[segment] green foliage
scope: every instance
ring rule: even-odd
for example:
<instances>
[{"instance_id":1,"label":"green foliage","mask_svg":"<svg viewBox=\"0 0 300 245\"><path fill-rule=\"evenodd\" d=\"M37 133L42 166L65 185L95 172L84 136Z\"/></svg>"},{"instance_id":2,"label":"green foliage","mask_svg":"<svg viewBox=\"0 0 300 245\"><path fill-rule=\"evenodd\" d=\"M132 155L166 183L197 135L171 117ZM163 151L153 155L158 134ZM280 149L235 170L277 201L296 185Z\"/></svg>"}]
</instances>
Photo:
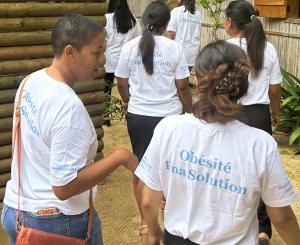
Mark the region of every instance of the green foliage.
<instances>
[{"instance_id":1,"label":"green foliage","mask_svg":"<svg viewBox=\"0 0 300 245\"><path fill-rule=\"evenodd\" d=\"M291 74L282 68L281 71L283 76L282 91L282 97L280 115L280 122L278 127L291 134L289 140L289 145L296 144L300 147L300 79Z\"/></svg>"},{"instance_id":2,"label":"green foliage","mask_svg":"<svg viewBox=\"0 0 300 245\"><path fill-rule=\"evenodd\" d=\"M105 120L120 120L120 121L125 118L126 112L126 111L123 106L123 103L121 99L112 95L106 94L105 97L105 106L106 112L105 110L104 116Z\"/></svg>"},{"instance_id":3,"label":"green foliage","mask_svg":"<svg viewBox=\"0 0 300 245\"><path fill-rule=\"evenodd\" d=\"M212 36L213 34L214 39L218 40L217 33L217 29L221 27L223 22L221 18L222 14L224 13L224 9L222 8L222 4L225 3L226 0L198 0L198 2L207 12L207 14L211 21L212 21L213 27Z\"/></svg>"}]
</instances>

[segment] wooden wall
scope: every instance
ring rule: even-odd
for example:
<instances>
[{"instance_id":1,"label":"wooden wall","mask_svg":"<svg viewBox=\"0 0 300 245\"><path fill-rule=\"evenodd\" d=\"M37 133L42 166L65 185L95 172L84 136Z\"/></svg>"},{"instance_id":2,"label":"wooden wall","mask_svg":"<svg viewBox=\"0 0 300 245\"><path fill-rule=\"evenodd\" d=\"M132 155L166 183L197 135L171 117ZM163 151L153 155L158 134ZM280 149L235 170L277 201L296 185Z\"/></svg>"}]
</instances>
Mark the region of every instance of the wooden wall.
<instances>
[{"instance_id":1,"label":"wooden wall","mask_svg":"<svg viewBox=\"0 0 300 245\"><path fill-rule=\"evenodd\" d=\"M36 1L14 0L2 0L0 4L0 202L2 202L6 183L10 178L11 153L13 104L15 95L18 87L22 79L28 74L39 69L46 67L50 64L53 56L52 49L50 44L51 30L58 18L70 11L79 13L88 16L104 26L105 20L104 15L107 9L107 5L105 0L96 0L92 1L80 0L49 1L45 0ZM102 126L104 122L103 114L105 110L104 105L104 69L101 69L95 81L79 82L75 85L75 90L85 105L91 117L96 129L99 144L97 158L101 158L104 145L102 140L103 134Z\"/></svg>"}]
</instances>

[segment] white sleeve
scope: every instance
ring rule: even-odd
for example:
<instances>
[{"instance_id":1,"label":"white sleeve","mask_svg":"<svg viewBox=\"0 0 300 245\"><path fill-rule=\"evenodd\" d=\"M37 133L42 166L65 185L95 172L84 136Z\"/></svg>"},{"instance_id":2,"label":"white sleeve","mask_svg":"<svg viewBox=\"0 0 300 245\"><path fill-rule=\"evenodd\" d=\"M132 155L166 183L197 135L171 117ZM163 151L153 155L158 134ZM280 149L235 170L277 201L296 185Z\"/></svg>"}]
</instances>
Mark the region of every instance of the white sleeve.
<instances>
[{"instance_id":1,"label":"white sleeve","mask_svg":"<svg viewBox=\"0 0 300 245\"><path fill-rule=\"evenodd\" d=\"M267 165L266 170L263 176L261 186L261 196L266 205L273 207L281 207L289 205L295 200L297 196L289 179L284 170L281 162L278 150L276 149L269 154L267 158Z\"/></svg>"},{"instance_id":2,"label":"white sleeve","mask_svg":"<svg viewBox=\"0 0 300 245\"><path fill-rule=\"evenodd\" d=\"M182 47L179 44L178 46L179 54L176 68L175 73L175 79L182 79L186 78L190 76L190 74L187 62L184 54L183 51Z\"/></svg>"},{"instance_id":3,"label":"white sleeve","mask_svg":"<svg viewBox=\"0 0 300 245\"><path fill-rule=\"evenodd\" d=\"M88 159L87 159L92 136L88 128L90 125L88 115L83 105L79 102L73 102L71 97L62 104L61 104L55 114L48 113L50 118L50 116L55 117L51 127L49 129L49 135L48 133L50 148L50 181L51 185L58 186L66 185L77 177L77 172L87 164ZM54 107L60 101L52 103Z\"/></svg>"},{"instance_id":4,"label":"white sleeve","mask_svg":"<svg viewBox=\"0 0 300 245\"><path fill-rule=\"evenodd\" d=\"M129 60L128 53L128 48L129 48L127 44L125 44L122 49L120 55L120 56L117 67L115 72L115 76L118 77L125 78L129 78L130 74Z\"/></svg>"},{"instance_id":5,"label":"white sleeve","mask_svg":"<svg viewBox=\"0 0 300 245\"><path fill-rule=\"evenodd\" d=\"M150 143L139 165L135 171L135 175L145 183L149 188L157 191L161 191L162 189L160 179L160 156L159 158L160 152L160 144L163 131L162 129L162 125L160 122L156 127L154 131L154 133Z\"/></svg>"},{"instance_id":6,"label":"white sleeve","mask_svg":"<svg viewBox=\"0 0 300 245\"><path fill-rule=\"evenodd\" d=\"M65 185L69 183L77 177L77 173L80 169L84 167L87 161L87 157L89 148L90 137L89 133L81 129L70 126L56 128L51 142L50 153L50 181L51 185L57 186L61 186Z\"/></svg>"},{"instance_id":7,"label":"white sleeve","mask_svg":"<svg viewBox=\"0 0 300 245\"><path fill-rule=\"evenodd\" d=\"M273 56L274 62L271 68L270 73L270 84L278 84L282 82L282 76L281 72L278 58L277 53L274 47L273 48Z\"/></svg>"},{"instance_id":8,"label":"white sleeve","mask_svg":"<svg viewBox=\"0 0 300 245\"><path fill-rule=\"evenodd\" d=\"M175 9L171 11L171 15L170 20L167 27L167 31L172 31L176 33L177 31L178 25L177 21L177 17Z\"/></svg>"}]
</instances>

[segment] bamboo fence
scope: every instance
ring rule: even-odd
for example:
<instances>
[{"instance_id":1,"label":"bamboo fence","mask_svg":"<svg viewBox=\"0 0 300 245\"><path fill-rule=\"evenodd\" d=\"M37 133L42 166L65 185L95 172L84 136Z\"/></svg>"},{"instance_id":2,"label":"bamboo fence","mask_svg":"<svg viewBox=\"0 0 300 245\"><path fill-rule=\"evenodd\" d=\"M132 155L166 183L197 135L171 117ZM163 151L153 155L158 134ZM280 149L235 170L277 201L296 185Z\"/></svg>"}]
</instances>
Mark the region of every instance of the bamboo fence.
<instances>
[{"instance_id":1,"label":"bamboo fence","mask_svg":"<svg viewBox=\"0 0 300 245\"><path fill-rule=\"evenodd\" d=\"M6 183L10 179L10 175L12 140L12 123L14 99L18 86L24 77L34 71L48 66L52 62L53 52L50 43L51 31L57 20L63 15L69 12L77 12L86 16L94 20L101 25L105 25L105 19L104 15L107 10L106 0L95 0L91 1L81 0L48 1L48 0L31 1L21 0L5 0L0 2L0 202L2 202L4 196ZM105 108L104 103L105 98L104 89L104 70L102 67L94 81L77 82L74 89L86 107L96 130L98 142L98 146L96 159L101 159L104 145L102 138L104 133L103 129Z\"/></svg>"}]
</instances>

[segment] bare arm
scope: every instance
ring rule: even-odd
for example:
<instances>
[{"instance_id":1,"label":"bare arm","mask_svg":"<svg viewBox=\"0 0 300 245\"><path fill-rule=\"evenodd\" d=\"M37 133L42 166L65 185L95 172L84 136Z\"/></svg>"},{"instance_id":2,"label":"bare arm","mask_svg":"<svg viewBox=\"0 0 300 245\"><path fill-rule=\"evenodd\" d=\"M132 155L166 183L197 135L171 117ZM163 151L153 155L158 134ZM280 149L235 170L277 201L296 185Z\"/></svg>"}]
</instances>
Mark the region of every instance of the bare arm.
<instances>
[{"instance_id":1,"label":"bare arm","mask_svg":"<svg viewBox=\"0 0 300 245\"><path fill-rule=\"evenodd\" d=\"M142 208L144 216L145 222L148 226L149 228L149 236L146 244L144 245L159 245L161 240L163 239L163 233L160 227L158 222L159 208L162 198L162 192L158 191L155 191L149 188L145 185L143 190L142 203Z\"/></svg>"},{"instance_id":2,"label":"bare arm","mask_svg":"<svg viewBox=\"0 0 300 245\"><path fill-rule=\"evenodd\" d=\"M271 221L275 227L281 237L287 245L296 245L300 244L300 232L298 223L293 211L290 206L282 207L276 207L278 208L266 206L268 214L269 214Z\"/></svg>"},{"instance_id":3,"label":"bare arm","mask_svg":"<svg viewBox=\"0 0 300 245\"><path fill-rule=\"evenodd\" d=\"M170 39L175 40L176 34L176 32L170 31L167 32L167 37Z\"/></svg>"},{"instance_id":4,"label":"bare arm","mask_svg":"<svg viewBox=\"0 0 300 245\"><path fill-rule=\"evenodd\" d=\"M192 99L191 92L189 86L188 78L184 78L186 79L180 79L176 80L177 93L182 104L185 112L190 113L192 112Z\"/></svg>"},{"instance_id":5,"label":"bare arm","mask_svg":"<svg viewBox=\"0 0 300 245\"><path fill-rule=\"evenodd\" d=\"M117 82L118 90L124 104L125 109L127 109L129 100L129 87L128 82L129 78L125 78L117 77Z\"/></svg>"},{"instance_id":6,"label":"bare arm","mask_svg":"<svg viewBox=\"0 0 300 245\"><path fill-rule=\"evenodd\" d=\"M269 91L270 105L272 120L275 125L279 123L280 117L280 111L281 93L281 88L280 84L273 84L269 85Z\"/></svg>"},{"instance_id":7,"label":"bare arm","mask_svg":"<svg viewBox=\"0 0 300 245\"><path fill-rule=\"evenodd\" d=\"M133 173L138 164L138 158L134 155L128 150L124 148L120 148L112 153L106 157L92 164L90 164L83 168L79 171L77 177L71 182L66 185L62 186L52 186L53 191L56 196L61 200L65 200L71 197L79 194L90 189L91 188L96 185L114 170L120 166L123 165Z\"/></svg>"}]
</instances>

